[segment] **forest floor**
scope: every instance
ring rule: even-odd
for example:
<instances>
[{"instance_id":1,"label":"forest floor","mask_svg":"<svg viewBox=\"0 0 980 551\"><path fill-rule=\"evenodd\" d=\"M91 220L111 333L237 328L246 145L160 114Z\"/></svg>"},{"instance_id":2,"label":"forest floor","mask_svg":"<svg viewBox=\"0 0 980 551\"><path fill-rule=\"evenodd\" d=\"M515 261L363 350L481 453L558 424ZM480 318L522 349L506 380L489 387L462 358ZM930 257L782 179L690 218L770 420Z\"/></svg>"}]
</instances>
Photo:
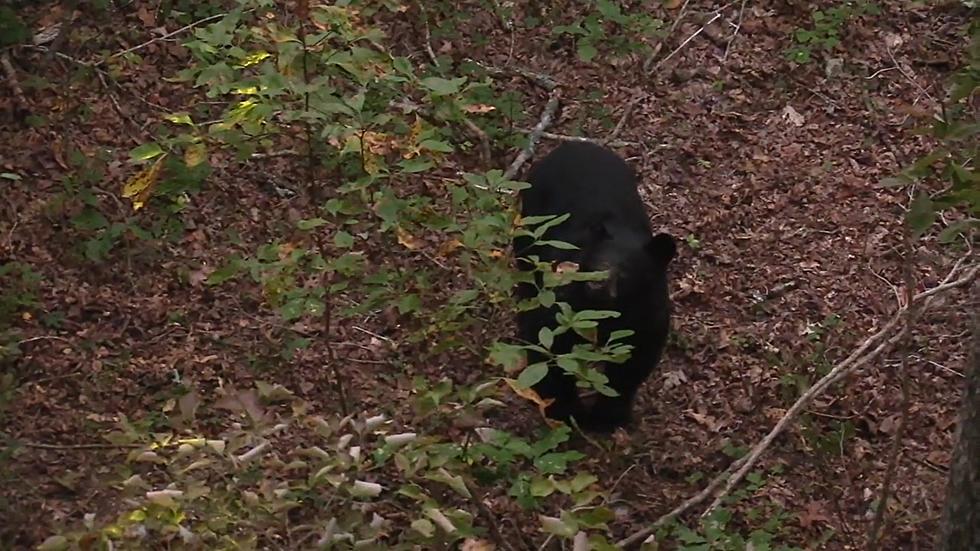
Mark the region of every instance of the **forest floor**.
<instances>
[{"instance_id":1,"label":"forest floor","mask_svg":"<svg viewBox=\"0 0 980 551\"><path fill-rule=\"evenodd\" d=\"M902 219L911 199L906 192L879 183L930 150L930 140L913 132L941 105L948 77L958 66L968 14L957 4L883 1L880 14L855 15L841 26L840 43L833 51L814 50L812 62L798 65L785 58L795 30L813 27L808 2L684 2L683 17L664 40L649 73L640 56L586 63L544 28L506 27L476 6L466 28L431 35L434 51L503 67L521 67L556 78L563 87L561 110L549 132L606 138L630 103L632 112L615 137L626 144L615 148L638 170L654 226L681 238L681 251L671 271L676 337L639 399L636 430L618 438L615 457L590 457L590 468L622 494L618 532L623 536L670 510L731 462L733 453L760 440L806 386L847 355L896 311L903 283ZM298 162L286 157L220 165L183 216L189 230L184 240L152 259L119 255L98 265L79 259L63 218L50 215L52 202L76 167L72 152L114 151L99 193L112 198L128 176L124 152L148 140L148 126L202 98L192 88L164 80L186 66L187 58L175 42L163 40L141 50L145 61L106 81L77 77L77 63L22 47L10 56L38 125L25 124L6 80L0 82L0 172L22 175L19 181L0 181L0 262L24 262L40 275L37 306L14 320L23 355L3 369L17 376L0 389L0 424L6 436L37 445L0 458L0 549L35 545L59 526L76 522L102 498L111 450L90 447L122 415L149 423L160 413L177 371L201 381L274 380L330 409L331 394L324 347L314 345L283 361L274 316L259 305L259 293L247 284L215 289L187 283L175 275L267 242L279 220L294 219L292 200L268 192L268 184L303 181ZM821 549L863 549L902 413L901 352L892 350L816 400L800 422L776 442L761 462L767 482L737 506L782 516L782 540L803 546L829 534ZM931 549L940 518L965 355L970 296L956 291L922 316L912 333L906 377L910 403L888 515L887 549ZM412 390L370 334L398 340L398 329L382 314L360 320L361 331L338 329L350 392L365 410L393 404ZM34 30L65 20L71 32L59 51L80 61L139 44L174 22L154 20L153 9L67 16L60 6L33 14ZM938 284L963 253L926 238L914 247L916 291ZM475 380L487 374L487 365L448 356L411 375L450 376ZM389 27L392 47L425 63L424 40L410 16ZM516 77L510 84L524 92L523 129L536 124L547 94ZM681 13L680 2L653 3L653 14L671 26ZM537 423L533 406L523 404L508 425ZM507 167L518 150L495 146L493 165ZM549 137L538 147L538 157L557 143ZM440 15L430 14L433 29L446 29ZM505 337L506 324L485 329Z\"/></svg>"}]
</instances>

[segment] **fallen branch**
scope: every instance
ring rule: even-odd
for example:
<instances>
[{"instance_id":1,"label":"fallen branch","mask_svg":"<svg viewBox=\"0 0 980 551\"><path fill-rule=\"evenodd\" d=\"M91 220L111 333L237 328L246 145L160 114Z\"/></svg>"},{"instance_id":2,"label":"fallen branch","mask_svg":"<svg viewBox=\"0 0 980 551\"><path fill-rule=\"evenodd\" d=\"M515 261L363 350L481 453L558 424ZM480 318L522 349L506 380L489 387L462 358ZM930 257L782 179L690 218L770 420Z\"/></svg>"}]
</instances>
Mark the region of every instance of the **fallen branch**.
<instances>
[{"instance_id":1,"label":"fallen branch","mask_svg":"<svg viewBox=\"0 0 980 551\"><path fill-rule=\"evenodd\" d=\"M665 39L658 42L653 50L643 64L643 71L648 72L656 57L662 49L664 42L668 36L672 35L683 19L689 4L691 0L685 0L667 34L664 38Z\"/></svg>"},{"instance_id":2,"label":"fallen branch","mask_svg":"<svg viewBox=\"0 0 980 551\"><path fill-rule=\"evenodd\" d=\"M742 25L743 17L747 1L748 0L742 0L735 28L731 37L726 45L725 51L722 57L722 61L727 60L730 50L738 35Z\"/></svg>"},{"instance_id":3,"label":"fallen branch","mask_svg":"<svg viewBox=\"0 0 980 551\"><path fill-rule=\"evenodd\" d=\"M720 505L721 501L742 479L755 465L762 454L771 444L812 400L823 393L826 389L878 356L901 338L901 334L887 338L894 328L907 321L908 313L912 306L920 308L919 313L924 312L931 304L933 297L939 293L971 283L980 269L980 265L974 265L963 276L950 282L956 271L950 273L945 282L927 291L915 295L912 302L899 310L883 328L867 339L849 356L838 364L799 398L770 431L752 450L738 469L728 480L722 492L718 494L704 514L709 513Z\"/></svg>"},{"instance_id":4,"label":"fallen branch","mask_svg":"<svg viewBox=\"0 0 980 551\"><path fill-rule=\"evenodd\" d=\"M464 60L473 63L479 66L492 75L499 76L513 74L532 81L543 88L548 91L552 91L559 86L558 82L550 76L519 67L515 67L501 68L488 65L471 58L467 58Z\"/></svg>"},{"instance_id":5,"label":"fallen branch","mask_svg":"<svg viewBox=\"0 0 980 551\"><path fill-rule=\"evenodd\" d=\"M121 444L101 443L79 444L50 444L30 442L18 442L19 445L31 448L55 450L101 449L131 449L140 448L142 445L134 444Z\"/></svg>"},{"instance_id":6,"label":"fallen branch","mask_svg":"<svg viewBox=\"0 0 980 551\"><path fill-rule=\"evenodd\" d=\"M560 90L557 88L552 91L538 123L532 129L528 137L528 145L522 150L504 173L504 179L510 179L514 177L525 162L533 155L536 144L542 134L551 123L559 104Z\"/></svg>"},{"instance_id":7,"label":"fallen branch","mask_svg":"<svg viewBox=\"0 0 980 551\"><path fill-rule=\"evenodd\" d=\"M638 142L632 142L619 140L608 142L601 139L582 136L576 136L554 133L545 131L540 134L541 138L554 140L597 144L602 145L607 145L611 147L619 147L636 146ZM533 129L518 129L524 133L531 133Z\"/></svg>"},{"instance_id":8,"label":"fallen branch","mask_svg":"<svg viewBox=\"0 0 980 551\"><path fill-rule=\"evenodd\" d=\"M18 107L25 113L30 113L30 106L22 89L15 69L13 66L7 53L3 53L0 57L0 64L2 66L14 98Z\"/></svg>"},{"instance_id":9,"label":"fallen branch","mask_svg":"<svg viewBox=\"0 0 980 551\"><path fill-rule=\"evenodd\" d=\"M880 544L879 536L883 527L888 525L885 515L900 460L904 435L909 422L911 403L909 376L909 357L912 351L911 332L921 309L921 303L914 302L915 283L913 265L914 248L910 229L906 226L903 230L903 243L904 249L903 268L905 288L904 302L908 307L906 321L898 335L898 340L902 345L902 356L897 375L901 391L901 415L891 443L886 469L879 500L878 498L873 520L868 535L868 551L878 551Z\"/></svg>"},{"instance_id":10,"label":"fallen branch","mask_svg":"<svg viewBox=\"0 0 980 551\"><path fill-rule=\"evenodd\" d=\"M805 408L828 388L878 356L901 339L902 333L888 337L898 325L907 322L909 308L916 307L920 315L928 309L937 295L955 288L962 287L972 282L980 271L980 265L974 265L964 271L960 272L961 260L954 267L941 284L915 295L910 303L900 307L893 317L877 332L866 339L846 358L839 363L801 396L768 433L747 455L734 462L710 482L706 488L648 526L617 543L621 547L627 547L643 540L661 526L712 496L721 484L725 483L724 488L715 495L715 499L702 515L707 515L721 504L722 499L727 496L755 465L772 443ZM964 274L954 280L958 273Z\"/></svg>"},{"instance_id":11,"label":"fallen branch","mask_svg":"<svg viewBox=\"0 0 980 551\"><path fill-rule=\"evenodd\" d=\"M437 69L441 66L436 55L431 45L431 32L428 18L424 8L421 2L416 2L417 9L419 10L423 25L423 40L424 48L429 57L430 60Z\"/></svg>"},{"instance_id":12,"label":"fallen branch","mask_svg":"<svg viewBox=\"0 0 980 551\"><path fill-rule=\"evenodd\" d=\"M686 46L716 20L721 17L721 11L727 7L727 4L714 12L714 16L689 36L676 48L665 57L656 63L652 70L645 70L646 73L656 72L670 59ZM606 139L607 142L614 140L622 129L637 103L650 95L644 94L636 97L627 104L616 126Z\"/></svg>"}]
</instances>

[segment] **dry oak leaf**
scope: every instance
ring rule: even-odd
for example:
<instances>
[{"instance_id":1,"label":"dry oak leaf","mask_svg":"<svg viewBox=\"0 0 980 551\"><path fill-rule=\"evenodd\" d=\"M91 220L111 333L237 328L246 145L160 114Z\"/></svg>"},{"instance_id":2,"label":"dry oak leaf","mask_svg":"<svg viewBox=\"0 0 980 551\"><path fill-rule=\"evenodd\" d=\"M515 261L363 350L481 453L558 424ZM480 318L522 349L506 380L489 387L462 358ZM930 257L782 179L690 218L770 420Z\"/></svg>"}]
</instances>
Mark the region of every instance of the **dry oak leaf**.
<instances>
[{"instance_id":1,"label":"dry oak leaf","mask_svg":"<svg viewBox=\"0 0 980 551\"><path fill-rule=\"evenodd\" d=\"M397 239L400 244L410 250L418 250L424 243L422 240L412 235L406 230L401 227L396 228Z\"/></svg>"}]
</instances>

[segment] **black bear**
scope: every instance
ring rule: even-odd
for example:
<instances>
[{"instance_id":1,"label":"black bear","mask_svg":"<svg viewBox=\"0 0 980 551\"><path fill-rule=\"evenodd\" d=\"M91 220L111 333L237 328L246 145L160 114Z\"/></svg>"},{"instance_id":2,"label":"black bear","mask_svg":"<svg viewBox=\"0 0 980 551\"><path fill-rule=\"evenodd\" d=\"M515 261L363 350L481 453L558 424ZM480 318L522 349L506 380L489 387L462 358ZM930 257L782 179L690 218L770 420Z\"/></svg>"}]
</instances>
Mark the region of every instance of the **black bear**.
<instances>
[{"instance_id":1,"label":"black bear","mask_svg":"<svg viewBox=\"0 0 980 551\"><path fill-rule=\"evenodd\" d=\"M608 432L630 423L633 400L639 387L654 369L661 356L670 326L670 309L666 268L677 253L674 237L664 233L653 235L645 209L636 187L635 175L627 163L612 151L591 143L565 142L532 167L528 180L530 186L520 193L522 217L570 214L565 221L548 229L540 239L563 241L577 246L576 251L536 243L529 235L515 238L513 245L519 269L526 272L535 268L527 259L534 256L556 267L569 261L578 265L578 271L608 271L608 279L596 282L573 282L556 288L557 302L565 302L574 310L617 310L621 317L600 320L597 330L597 343L604 343L613 331L628 329L635 333L624 341L633 346L631 357L625 363L604 365L609 386L620 395L613 397L600 395L592 408L586 408L579 396L575 377L554 365L534 388L541 398L554 400L545 412L549 418L563 420L573 417L580 426L589 430ZM520 311L517 320L519 339L525 344L537 344L541 327L555 328L557 306ZM555 337L550 351L555 354L569 353L576 344L586 342L571 330ZM535 284L525 281L517 285L516 294L521 301L538 296ZM527 365L546 360L538 352L529 351Z\"/></svg>"}]
</instances>

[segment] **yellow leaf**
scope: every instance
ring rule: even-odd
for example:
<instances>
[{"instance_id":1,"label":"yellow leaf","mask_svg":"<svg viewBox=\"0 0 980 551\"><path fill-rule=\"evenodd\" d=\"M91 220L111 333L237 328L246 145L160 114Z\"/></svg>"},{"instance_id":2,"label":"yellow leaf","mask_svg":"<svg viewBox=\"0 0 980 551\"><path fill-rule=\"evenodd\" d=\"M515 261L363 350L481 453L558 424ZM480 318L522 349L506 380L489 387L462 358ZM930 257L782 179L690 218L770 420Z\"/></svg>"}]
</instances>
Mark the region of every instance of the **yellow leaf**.
<instances>
[{"instance_id":1,"label":"yellow leaf","mask_svg":"<svg viewBox=\"0 0 980 551\"><path fill-rule=\"evenodd\" d=\"M271 54L267 52L263 51L258 51L247 56L240 62L239 67L244 68L258 63L267 58L271 56Z\"/></svg>"},{"instance_id":2,"label":"yellow leaf","mask_svg":"<svg viewBox=\"0 0 980 551\"><path fill-rule=\"evenodd\" d=\"M459 240L454 238L446 241L439 247L438 254L444 257L450 254L462 245L462 244Z\"/></svg>"},{"instance_id":3,"label":"yellow leaf","mask_svg":"<svg viewBox=\"0 0 980 551\"><path fill-rule=\"evenodd\" d=\"M184 162L189 167L193 167L198 165L205 160L207 153L205 144L201 143L196 143L189 146L184 153Z\"/></svg>"},{"instance_id":4,"label":"yellow leaf","mask_svg":"<svg viewBox=\"0 0 980 551\"><path fill-rule=\"evenodd\" d=\"M362 137L364 144L366 150L376 154L383 155L391 151L393 139L388 134L370 131L364 132Z\"/></svg>"},{"instance_id":5,"label":"yellow leaf","mask_svg":"<svg viewBox=\"0 0 980 551\"><path fill-rule=\"evenodd\" d=\"M241 87L237 87L232 90L233 93L244 95L258 95L259 91L258 87L252 86L243 86Z\"/></svg>"},{"instance_id":6,"label":"yellow leaf","mask_svg":"<svg viewBox=\"0 0 980 551\"><path fill-rule=\"evenodd\" d=\"M151 165L145 168L128 181L123 185L122 194L123 198L131 198L134 211L142 208L151 195L158 181L163 161L167 155L163 154Z\"/></svg>"},{"instance_id":7,"label":"yellow leaf","mask_svg":"<svg viewBox=\"0 0 980 551\"><path fill-rule=\"evenodd\" d=\"M369 151L365 151L363 155L363 167L366 173L370 175L375 176L380 173L381 165L379 161L380 157L374 154Z\"/></svg>"},{"instance_id":8,"label":"yellow leaf","mask_svg":"<svg viewBox=\"0 0 980 551\"><path fill-rule=\"evenodd\" d=\"M538 406L539 410L543 417L546 408L555 401L552 399L543 399L535 390L528 388L521 388L515 379L508 378L504 378L504 380L514 393L523 398L532 402Z\"/></svg>"},{"instance_id":9,"label":"yellow leaf","mask_svg":"<svg viewBox=\"0 0 980 551\"><path fill-rule=\"evenodd\" d=\"M399 226L396 230L397 238L399 243L410 250L415 250L419 248L423 245L422 241L409 233Z\"/></svg>"},{"instance_id":10,"label":"yellow leaf","mask_svg":"<svg viewBox=\"0 0 980 551\"><path fill-rule=\"evenodd\" d=\"M423 127L422 120L417 114L410 133L406 140L407 144L402 154L402 158L407 159L413 158L419 155L421 151L419 144L421 135L424 129Z\"/></svg>"},{"instance_id":11,"label":"yellow leaf","mask_svg":"<svg viewBox=\"0 0 980 551\"><path fill-rule=\"evenodd\" d=\"M278 255L280 260L284 260L297 248L294 244L287 242L281 244L278 249Z\"/></svg>"}]
</instances>

